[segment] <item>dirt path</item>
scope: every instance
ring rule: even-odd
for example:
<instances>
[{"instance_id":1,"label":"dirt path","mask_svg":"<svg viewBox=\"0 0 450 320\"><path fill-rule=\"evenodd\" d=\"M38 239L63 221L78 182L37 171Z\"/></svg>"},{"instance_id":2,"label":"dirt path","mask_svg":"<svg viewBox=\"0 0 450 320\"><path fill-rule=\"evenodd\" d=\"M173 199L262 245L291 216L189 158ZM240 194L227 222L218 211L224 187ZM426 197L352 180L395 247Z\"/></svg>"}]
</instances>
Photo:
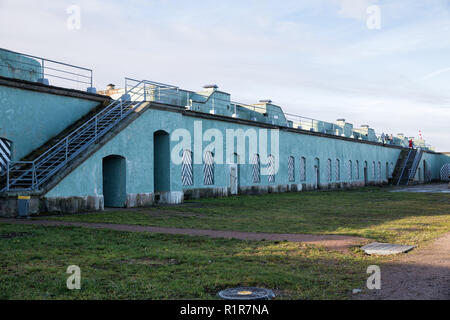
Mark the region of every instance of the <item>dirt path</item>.
<instances>
[{"instance_id":1,"label":"dirt path","mask_svg":"<svg viewBox=\"0 0 450 320\"><path fill-rule=\"evenodd\" d=\"M158 227L133 225L119 224L93 223L44 220L36 220L0 219L0 223L33 225L54 226L72 226L99 229L108 229L120 231L137 232L145 232L169 234L176 234L200 236L205 236L213 238L222 238L246 240L255 240L284 241L298 242L322 246L326 247L327 249L343 251L347 250L351 246L360 245L367 242L367 239L359 237L332 235L287 234L246 232L219 230L191 229L180 228Z\"/></svg>"},{"instance_id":2,"label":"dirt path","mask_svg":"<svg viewBox=\"0 0 450 320\"><path fill-rule=\"evenodd\" d=\"M381 290L367 290L360 294L355 296L355 299L395 300L400 299L414 300L417 299L431 299L450 300L450 233L447 234L425 247L413 251L400 257L391 263L380 266L381 270Z\"/></svg>"}]
</instances>

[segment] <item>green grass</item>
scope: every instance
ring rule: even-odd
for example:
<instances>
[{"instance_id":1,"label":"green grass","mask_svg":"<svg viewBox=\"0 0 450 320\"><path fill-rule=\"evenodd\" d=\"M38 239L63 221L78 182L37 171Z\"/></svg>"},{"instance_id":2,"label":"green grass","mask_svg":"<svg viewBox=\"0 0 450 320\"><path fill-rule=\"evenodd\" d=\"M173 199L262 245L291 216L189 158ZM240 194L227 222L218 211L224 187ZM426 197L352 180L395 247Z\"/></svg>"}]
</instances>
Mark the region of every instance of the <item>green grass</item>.
<instances>
[{"instance_id":1,"label":"green grass","mask_svg":"<svg viewBox=\"0 0 450 320\"><path fill-rule=\"evenodd\" d=\"M309 192L273 194L257 196L241 196L213 199L204 199L178 206L125 210L109 210L105 212L58 216L49 216L41 218L69 221L100 222L172 227L283 233L339 234L360 236L384 242L399 242L416 245L434 238L450 230L450 194L412 193L389 193L390 188L370 188L350 191L332 192Z\"/></svg>"},{"instance_id":2,"label":"green grass","mask_svg":"<svg viewBox=\"0 0 450 320\"><path fill-rule=\"evenodd\" d=\"M260 286L274 289L279 299L344 299L349 297L352 289L363 286L367 276L365 271L368 266L381 260L366 256L357 250L346 254L290 242L254 242L196 237L96 230L72 227L50 227L0 224L0 299L215 299L219 289L237 286ZM68 265L78 265L81 269L81 290L70 291L66 287Z\"/></svg>"},{"instance_id":3,"label":"green grass","mask_svg":"<svg viewBox=\"0 0 450 320\"><path fill-rule=\"evenodd\" d=\"M374 264L381 265L398 257L369 257L355 247L346 252L329 251L323 248L288 242L248 241L90 229L74 227L53 227L0 224L0 299L215 299L219 289L237 286L260 286L274 289L279 299L345 299L351 297L352 288L365 288L367 266ZM420 245L450 230L450 194L390 193L386 187L342 192L303 192L200 200L177 206L55 216L43 216L39 219L135 224L161 226L285 233L337 234L362 236L376 240ZM66 287L66 270L69 265L79 265L82 273L82 290L69 291Z\"/></svg>"}]
</instances>

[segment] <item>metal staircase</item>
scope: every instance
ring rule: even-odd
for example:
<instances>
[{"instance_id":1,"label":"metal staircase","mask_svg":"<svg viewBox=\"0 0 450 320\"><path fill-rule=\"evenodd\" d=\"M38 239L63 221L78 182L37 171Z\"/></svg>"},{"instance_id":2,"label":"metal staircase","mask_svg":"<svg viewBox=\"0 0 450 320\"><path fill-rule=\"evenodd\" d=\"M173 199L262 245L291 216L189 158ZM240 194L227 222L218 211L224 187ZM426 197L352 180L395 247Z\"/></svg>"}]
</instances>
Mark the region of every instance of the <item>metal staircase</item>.
<instances>
[{"instance_id":1,"label":"metal staircase","mask_svg":"<svg viewBox=\"0 0 450 320\"><path fill-rule=\"evenodd\" d=\"M407 184L411 181L413 181L415 176L421 160L423 155L423 150L420 148L419 147L416 151L416 152L413 163L409 171L409 178Z\"/></svg>"},{"instance_id":2,"label":"metal staircase","mask_svg":"<svg viewBox=\"0 0 450 320\"><path fill-rule=\"evenodd\" d=\"M114 101L91 118L79 126L43 153L31 161L17 161L8 163L6 173L1 179L0 184L0 192L17 191L28 191L37 190L47 181L72 160L96 142L122 120L144 103L147 101L147 96L156 90L161 91L169 86L144 80L143 79L129 89L127 83L125 86L125 94L119 99Z\"/></svg>"},{"instance_id":3,"label":"metal staircase","mask_svg":"<svg viewBox=\"0 0 450 320\"><path fill-rule=\"evenodd\" d=\"M421 159L424 152L420 149L410 149L406 158L403 162L403 164L395 184L398 185L407 185L414 178Z\"/></svg>"}]
</instances>

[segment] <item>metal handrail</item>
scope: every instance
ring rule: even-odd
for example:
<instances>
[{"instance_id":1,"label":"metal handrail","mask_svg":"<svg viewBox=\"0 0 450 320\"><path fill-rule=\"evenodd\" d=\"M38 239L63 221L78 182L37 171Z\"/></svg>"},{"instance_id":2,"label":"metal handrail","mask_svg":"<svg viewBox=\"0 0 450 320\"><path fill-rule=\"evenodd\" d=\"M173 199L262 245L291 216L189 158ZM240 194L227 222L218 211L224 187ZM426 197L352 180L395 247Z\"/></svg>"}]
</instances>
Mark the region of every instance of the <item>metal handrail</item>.
<instances>
[{"instance_id":1,"label":"metal handrail","mask_svg":"<svg viewBox=\"0 0 450 320\"><path fill-rule=\"evenodd\" d=\"M7 168L7 182L6 187L1 191L9 191L13 185L28 184L30 186L24 190L34 190L38 188L54 174L79 154L90 146L106 133L120 121L146 101L146 99L140 101L140 98L145 97L146 93L146 85L145 81L141 81L134 86L127 94L119 99L114 101L98 113L82 124L58 142L44 153L32 161L19 161L9 162ZM109 123L106 118L114 112L114 117ZM43 167L44 164L48 164L53 159L54 165ZM11 178L12 172L20 174L18 177Z\"/></svg>"},{"instance_id":2,"label":"metal handrail","mask_svg":"<svg viewBox=\"0 0 450 320\"><path fill-rule=\"evenodd\" d=\"M89 120L79 126L77 129L70 133L62 140L61 140L33 161L40 163L47 161L47 157L43 158L52 152L52 151L60 146L62 142L67 142L71 136L74 136L75 134L79 135L78 133L84 128L93 122L97 123L104 119L113 112L115 111L118 106L116 108L112 108L114 104L123 105L124 101L128 101L121 98L114 101L108 106L99 112ZM138 97L144 96L144 93L138 95ZM133 89L139 85L139 82Z\"/></svg>"},{"instance_id":3,"label":"metal handrail","mask_svg":"<svg viewBox=\"0 0 450 320\"><path fill-rule=\"evenodd\" d=\"M78 83L82 83L88 85L91 89L93 86L93 73L92 69L87 68L74 65L53 60L45 58L22 53L9 50L8 49L0 48L0 51L2 51L38 60L40 63L40 72L38 73L42 79L46 76ZM61 75L52 74L45 71L50 70L59 72L66 75L70 75L83 78L83 80L86 79L86 81L81 81L81 79L75 79L68 76L64 77ZM59 69L47 66L48 63L50 63L75 69L72 71ZM16 62L22 65L33 65L33 64L18 60L7 58L2 59L6 61ZM82 70L88 72L88 75L83 74L75 72L75 70ZM24 71L28 70L18 67L17 69ZM4 65L0 65L2 67L9 67Z\"/></svg>"},{"instance_id":4,"label":"metal handrail","mask_svg":"<svg viewBox=\"0 0 450 320\"><path fill-rule=\"evenodd\" d=\"M410 157L413 150L411 150L413 149L409 150L408 155L404 163L401 173L397 182L397 185L399 185L400 181L401 181L405 170Z\"/></svg>"},{"instance_id":5,"label":"metal handrail","mask_svg":"<svg viewBox=\"0 0 450 320\"><path fill-rule=\"evenodd\" d=\"M416 150L416 155L413 163L410 170L409 179L415 178L414 177L420 162L423 152L424 151L420 148L419 148L417 149Z\"/></svg>"}]
</instances>

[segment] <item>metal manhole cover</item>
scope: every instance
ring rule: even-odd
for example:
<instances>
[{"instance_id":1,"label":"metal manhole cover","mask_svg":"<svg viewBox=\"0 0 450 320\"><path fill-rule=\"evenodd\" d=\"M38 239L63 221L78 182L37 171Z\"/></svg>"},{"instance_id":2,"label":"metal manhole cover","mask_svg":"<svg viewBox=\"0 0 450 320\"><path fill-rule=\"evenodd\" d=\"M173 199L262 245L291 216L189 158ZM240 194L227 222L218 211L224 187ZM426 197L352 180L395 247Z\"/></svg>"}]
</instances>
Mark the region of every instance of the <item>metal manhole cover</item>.
<instances>
[{"instance_id":1,"label":"metal manhole cover","mask_svg":"<svg viewBox=\"0 0 450 320\"><path fill-rule=\"evenodd\" d=\"M263 288L251 287L240 287L236 288L231 288L220 291L218 294L219 297L226 300L270 300L274 298L275 294L271 290Z\"/></svg>"}]
</instances>

